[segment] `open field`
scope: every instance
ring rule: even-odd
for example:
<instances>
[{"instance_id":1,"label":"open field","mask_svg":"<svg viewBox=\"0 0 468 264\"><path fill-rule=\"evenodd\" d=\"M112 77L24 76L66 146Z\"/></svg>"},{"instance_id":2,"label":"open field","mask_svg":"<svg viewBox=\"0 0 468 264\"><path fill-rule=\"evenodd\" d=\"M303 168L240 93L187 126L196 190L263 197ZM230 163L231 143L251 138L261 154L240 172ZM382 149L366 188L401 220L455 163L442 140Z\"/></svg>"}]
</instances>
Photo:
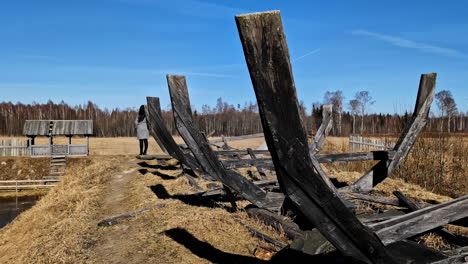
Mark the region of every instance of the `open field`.
<instances>
[{"instance_id":1,"label":"open field","mask_svg":"<svg viewBox=\"0 0 468 264\"><path fill-rule=\"evenodd\" d=\"M423 134L417 141L405 162L393 173L392 178L400 178L407 182L418 184L430 192L434 192L455 198L468 194L468 135L464 134L457 134L449 136L445 134L431 134L427 135ZM357 162L327 164L324 166L333 168L340 171L354 171L362 173L366 172L375 162L371 161ZM349 152L348 139L344 137L339 138L335 137L329 137L323 149L322 153L332 153ZM386 138L395 142L396 138Z\"/></svg>"},{"instance_id":2,"label":"open field","mask_svg":"<svg viewBox=\"0 0 468 264\"><path fill-rule=\"evenodd\" d=\"M139 141L134 137L99 138L91 137L90 140L90 155L137 155L139 152ZM229 142L230 145L236 148L245 148L250 147L254 149L264 142L263 138L258 138L256 139L244 140ZM149 140L148 154L161 154L162 152L160 148L157 144L154 139L150 138ZM45 137L36 137L36 145L47 145L49 140ZM54 140L54 144L67 144L67 137L56 137ZM72 137L72 144L85 144L85 138ZM0 139L12 139L12 138L25 140L28 138L22 137L0 137ZM175 136L174 138L176 142L180 144L184 143L181 137ZM217 137L213 137L213 139L217 139Z\"/></svg>"},{"instance_id":3,"label":"open field","mask_svg":"<svg viewBox=\"0 0 468 264\"><path fill-rule=\"evenodd\" d=\"M143 162L134 158L134 150L138 151L137 141L133 138L94 138L91 142L91 157L70 158L64 176L58 186L51 190L32 208L22 214L10 224L0 230L0 263L138 263L147 262L170 263L224 263L227 259L232 263L261 263L262 259L268 259L279 249L253 236L241 223L246 224L285 243L290 243L284 235L248 217L244 211L231 212L230 203L218 202L206 204L194 203L183 199L184 195L197 192L184 177L177 177L182 171L175 160L165 162L149 161ZM380 196L392 197L392 191L399 190L416 201L433 203L448 201L450 197L433 193L394 175L375 188ZM323 166L327 173L340 182L353 183L362 173L358 170L370 166L369 161L357 166L355 162ZM111 227L98 227L97 223L104 218L156 204L163 204L162 208L155 208ZM7 160L10 172L4 175L18 175L16 169L31 170L37 164L48 163L48 159L33 159L25 157L3 157L0 161ZM347 152L347 138L337 138L329 137L323 152ZM427 233L420 242L436 249L449 249L448 244L437 235ZM241 148L250 147L254 149L264 142L262 138L257 138L228 143L234 147ZM448 230L468 237L468 228L456 228L449 225ZM197 179L198 184L206 189L212 188L213 183ZM151 138L151 154L162 153ZM247 178L247 172L255 167L238 170ZM387 209L394 207L374 204L374 208ZM244 201L237 204L242 208L250 203ZM182 139L175 138L180 144ZM12 170L13 164L18 165Z\"/></svg>"},{"instance_id":4,"label":"open field","mask_svg":"<svg viewBox=\"0 0 468 264\"><path fill-rule=\"evenodd\" d=\"M278 239L284 239L282 235L251 219L244 212L230 213L222 208L227 205L220 204L214 208L187 204L175 198L157 196L153 191L157 185L166 190L169 195L192 193L196 191L185 182L185 178L173 178L181 170L151 169L156 163L137 165L138 161L127 156L81 158L69 168L62 182L39 201L36 206L20 215L15 221L0 230L0 263L139 263L150 261L161 263L210 263L203 254L213 262L220 262L220 257L235 258L241 263L249 262L260 247L268 249L272 247L253 237L239 222L245 223ZM157 203L165 203L165 207L152 210L113 227L98 227L97 223L104 218ZM184 245L185 242L195 243L196 247L204 248L201 257L192 253L189 245Z\"/></svg>"}]
</instances>

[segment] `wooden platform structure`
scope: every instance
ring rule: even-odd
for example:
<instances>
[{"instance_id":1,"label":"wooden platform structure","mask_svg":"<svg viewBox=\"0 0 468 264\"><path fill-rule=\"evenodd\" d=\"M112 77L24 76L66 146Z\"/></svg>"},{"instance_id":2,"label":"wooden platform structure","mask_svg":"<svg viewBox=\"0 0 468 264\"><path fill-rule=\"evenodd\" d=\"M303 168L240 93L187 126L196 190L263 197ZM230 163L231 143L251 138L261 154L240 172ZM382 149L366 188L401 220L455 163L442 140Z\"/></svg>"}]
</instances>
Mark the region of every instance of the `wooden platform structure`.
<instances>
[{"instance_id":1,"label":"wooden platform structure","mask_svg":"<svg viewBox=\"0 0 468 264\"><path fill-rule=\"evenodd\" d=\"M93 124L92 120L27 120L24 125L23 133L28 139L30 151L30 155L34 157L38 157L58 155L75 156L87 156L89 153L89 138L93 133ZM35 145L35 138L38 136L44 136L49 138L49 145ZM68 138L67 145L60 145L54 144L54 136L64 136ZM81 136L86 138L86 144L72 144L72 136Z\"/></svg>"},{"instance_id":2,"label":"wooden platform structure","mask_svg":"<svg viewBox=\"0 0 468 264\"><path fill-rule=\"evenodd\" d=\"M236 16L236 21L247 64L257 100L265 137L269 151L239 150L214 151L206 137L199 130L193 121L185 76L167 75L167 79L176 128L186 144L183 148L177 145L163 124L158 97L147 97L150 132L162 148L184 165L191 168L205 179L221 182L225 188L200 193L196 195L226 194L235 206L235 195L249 201L259 208L247 211L262 217L274 226L279 226L294 238L302 236L302 231L291 221L287 222L276 216L287 200L293 204L287 208L297 215L303 215L329 243L333 245L343 256L360 263L463 263L468 255L467 249L454 252L437 252L416 244L407 239L434 230L453 240L457 237L440 227L445 224L452 223L466 226L468 215L468 195L445 203L434 205L422 205L413 202L400 193L396 193L397 199L372 196L366 194L383 181L405 160L416 139L424 127L434 95L436 74L422 74L414 114L392 150L331 154L318 154L331 127L331 108L326 107L322 124L313 143L309 144L299 112L299 108L286 40L279 11L274 11ZM340 189L336 188L319 163L378 160L377 164L352 185ZM350 208L356 199L408 207L412 212L366 218L355 216ZM276 172L277 180L250 181L232 169L246 166L271 169ZM252 159L219 159L234 154L248 154ZM255 154L269 154L272 158L256 159ZM268 188L272 184L278 184L280 188Z\"/></svg>"}]
</instances>

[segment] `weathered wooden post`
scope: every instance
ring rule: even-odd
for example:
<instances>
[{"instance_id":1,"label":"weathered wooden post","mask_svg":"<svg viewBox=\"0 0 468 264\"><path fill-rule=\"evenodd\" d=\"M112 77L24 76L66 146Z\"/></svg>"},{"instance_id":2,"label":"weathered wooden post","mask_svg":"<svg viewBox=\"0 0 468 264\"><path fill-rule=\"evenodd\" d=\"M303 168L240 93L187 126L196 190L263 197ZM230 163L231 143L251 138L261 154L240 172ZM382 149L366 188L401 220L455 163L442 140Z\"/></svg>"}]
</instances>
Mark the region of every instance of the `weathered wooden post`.
<instances>
[{"instance_id":1,"label":"weathered wooden post","mask_svg":"<svg viewBox=\"0 0 468 264\"><path fill-rule=\"evenodd\" d=\"M210 175L207 175L206 171L203 170L195 158L183 152L174 140L171 134L166 127L163 120L161 112L159 98L155 97L147 97L148 114L148 126L150 133L156 141L162 145L162 148L165 148L171 156L200 174L206 179L212 179Z\"/></svg>"},{"instance_id":2,"label":"weathered wooden post","mask_svg":"<svg viewBox=\"0 0 468 264\"><path fill-rule=\"evenodd\" d=\"M86 145L87 153L89 156L89 136L84 137L86 138Z\"/></svg>"},{"instance_id":3,"label":"weathered wooden post","mask_svg":"<svg viewBox=\"0 0 468 264\"><path fill-rule=\"evenodd\" d=\"M310 150L310 154L313 155L320 151L320 150L323 146L325 142L325 140L333 126L332 109L332 105L323 105L322 110L323 108L322 117L323 115L322 122L322 123L317 132L314 138L314 139L313 143L309 145Z\"/></svg>"},{"instance_id":4,"label":"weathered wooden post","mask_svg":"<svg viewBox=\"0 0 468 264\"><path fill-rule=\"evenodd\" d=\"M436 73L429 74L422 74L421 76L415 109L413 113L412 118L401 135L394 147L395 154L392 160L381 160L349 188L354 191L367 192L371 190L375 186L381 182L393 172L406 158L408 154L425 125L427 120L431 104L433 100L436 86Z\"/></svg>"},{"instance_id":5,"label":"weathered wooden post","mask_svg":"<svg viewBox=\"0 0 468 264\"><path fill-rule=\"evenodd\" d=\"M167 75L169 89L176 126L181 136L189 147L203 169L216 179L232 190L238 193L246 199L261 208L266 208L277 207L278 203L278 197L275 193L267 192L263 190L242 176L233 171L227 170L219 160L216 155L212 150L207 140L195 126L192 119L188 95L188 91L185 78L184 76L171 75ZM279 199L283 199L282 194Z\"/></svg>"},{"instance_id":6,"label":"weathered wooden post","mask_svg":"<svg viewBox=\"0 0 468 264\"><path fill-rule=\"evenodd\" d=\"M273 11L236 16L236 21L250 75L257 99L264 132L282 190L331 243L345 255L366 263L395 263L375 234L362 225L351 211L347 209L336 192L332 191L323 178L318 175L312 161L315 157L310 155L307 143L307 138L299 112L299 106L296 93L286 40L279 11Z\"/></svg>"}]
</instances>

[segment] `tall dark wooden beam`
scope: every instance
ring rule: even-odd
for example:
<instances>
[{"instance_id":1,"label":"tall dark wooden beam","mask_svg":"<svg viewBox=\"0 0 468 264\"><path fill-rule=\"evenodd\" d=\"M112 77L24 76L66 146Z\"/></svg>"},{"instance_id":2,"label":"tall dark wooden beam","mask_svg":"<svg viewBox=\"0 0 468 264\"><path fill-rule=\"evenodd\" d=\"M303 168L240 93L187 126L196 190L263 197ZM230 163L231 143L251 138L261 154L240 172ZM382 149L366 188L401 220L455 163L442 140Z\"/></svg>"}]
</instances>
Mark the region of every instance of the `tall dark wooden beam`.
<instances>
[{"instance_id":1,"label":"tall dark wooden beam","mask_svg":"<svg viewBox=\"0 0 468 264\"><path fill-rule=\"evenodd\" d=\"M333 124L332 105L323 105L322 108L322 122L315 136L314 135L314 140L312 144L311 143L309 147L310 151L309 151L311 155L312 155L320 151L323 146L325 142L325 140L333 126Z\"/></svg>"},{"instance_id":2,"label":"tall dark wooden beam","mask_svg":"<svg viewBox=\"0 0 468 264\"><path fill-rule=\"evenodd\" d=\"M245 178L233 171L226 170L218 159L216 155L212 150L207 140L198 129L194 125L189 111L187 111L188 94L188 90L184 76L167 75L169 89L176 126L181 136L191 150L198 161L202 168L216 179L232 190L259 207L264 208L269 208L272 206L277 206L278 202L274 197L274 193L268 193L263 190Z\"/></svg>"},{"instance_id":3,"label":"tall dark wooden beam","mask_svg":"<svg viewBox=\"0 0 468 264\"><path fill-rule=\"evenodd\" d=\"M192 157L182 152L180 148L174 140L172 136L167 129L164 123L161 113L159 98L155 97L147 97L148 121L148 126L150 133L160 145L162 149L163 148L173 157L182 163L186 165L203 176L203 177L210 178L202 169L196 160Z\"/></svg>"},{"instance_id":4,"label":"tall dark wooden beam","mask_svg":"<svg viewBox=\"0 0 468 264\"><path fill-rule=\"evenodd\" d=\"M250 75L257 99L265 136L276 170L279 182L284 192L311 222L315 224L322 234L338 249L345 255L366 263L395 263L375 234L361 224L351 211L347 209L337 194L331 190L324 179L317 174L312 162L308 147L306 134L299 113L299 107L293 77L286 40L279 11L273 11L236 16L237 25Z\"/></svg>"},{"instance_id":5,"label":"tall dark wooden beam","mask_svg":"<svg viewBox=\"0 0 468 264\"><path fill-rule=\"evenodd\" d=\"M432 73L430 74L422 74L421 76L415 109L412 118L401 135L394 147L395 155L391 161L387 161L383 160L379 162L349 188L354 191L363 192L368 192L375 186L381 182L387 177L404 161L426 123L432 101L433 101L436 84L436 73Z\"/></svg>"}]
</instances>

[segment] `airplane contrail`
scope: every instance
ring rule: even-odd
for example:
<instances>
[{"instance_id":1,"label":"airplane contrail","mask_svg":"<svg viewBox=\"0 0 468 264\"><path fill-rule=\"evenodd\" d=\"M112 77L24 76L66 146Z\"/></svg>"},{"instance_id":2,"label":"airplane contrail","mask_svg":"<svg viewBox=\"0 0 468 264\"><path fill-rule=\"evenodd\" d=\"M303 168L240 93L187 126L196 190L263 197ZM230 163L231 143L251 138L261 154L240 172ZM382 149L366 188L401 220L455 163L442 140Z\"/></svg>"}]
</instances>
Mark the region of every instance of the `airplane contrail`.
<instances>
[{"instance_id":1,"label":"airplane contrail","mask_svg":"<svg viewBox=\"0 0 468 264\"><path fill-rule=\"evenodd\" d=\"M319 52L320 50L321 49L316 49L307 53L292 60L292 62L295 62L308 56Z\"/></svg>"}]
</instances>

